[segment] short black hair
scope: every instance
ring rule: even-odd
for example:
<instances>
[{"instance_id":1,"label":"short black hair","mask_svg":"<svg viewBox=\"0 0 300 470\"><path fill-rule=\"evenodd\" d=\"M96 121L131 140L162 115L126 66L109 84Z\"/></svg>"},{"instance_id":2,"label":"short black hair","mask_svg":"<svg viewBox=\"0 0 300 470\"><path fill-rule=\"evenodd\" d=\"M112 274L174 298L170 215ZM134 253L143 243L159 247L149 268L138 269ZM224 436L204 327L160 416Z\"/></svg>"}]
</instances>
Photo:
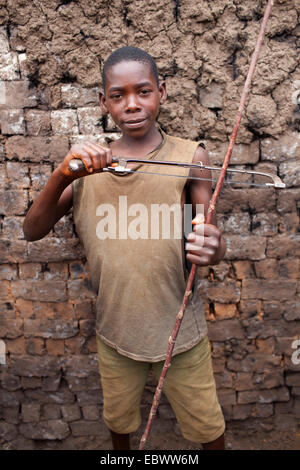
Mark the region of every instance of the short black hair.
<instances>
[{"instance_id":1,"label":"short black hair","mask_svg":"<svg viewBox=\"0 0 300 470\"><path fill-rule=\"evenodd\" d=\"M139 48L132 46L124 46L114 51L106 60L103 66L102 73L102 85L105 92L106 84L106 78L108 69L117 64L123 61L133 61L142 62L148 64L150 67L158 87L159 85L159 80L157 67L155 62L152 56L145 51Z\"/></svg>"}]
</instances>

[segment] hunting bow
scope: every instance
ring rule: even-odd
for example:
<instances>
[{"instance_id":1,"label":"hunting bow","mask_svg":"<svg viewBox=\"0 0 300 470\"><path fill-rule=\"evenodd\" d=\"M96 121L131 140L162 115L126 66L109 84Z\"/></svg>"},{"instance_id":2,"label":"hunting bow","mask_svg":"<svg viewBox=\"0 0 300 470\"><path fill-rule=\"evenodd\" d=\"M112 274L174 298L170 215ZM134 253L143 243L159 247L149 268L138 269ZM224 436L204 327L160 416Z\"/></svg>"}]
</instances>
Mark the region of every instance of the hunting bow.
<instances>
[{"instance_id":1,"label":"hunting bow","mask_svg":"<svg viewBox=\"0 0 300 470\"><path fill-rule=\"evenodd\" d=\"M215 210L217 200L219 196L229 163L237 134L249 89L264 36L267 23L270 15L274 0L268 0L268 2L261 26L255 49L253 53L249 69L241 97L235 125L231 134L228 148L223 162L222 169L210 202L206 219L207 224L211 223L212 216ZM165 378L167 371L171 364L171 358L175 342L184 314L190 294L191 294L196 272L196 265L192 264L185 292L180 310L177 316L173 331L168 341L168 350L164 365L156 390L153 401L145 431L140 441L139 450L143 450L152 426L153 420L157 410Z\"/></svg>"}]
</instances>

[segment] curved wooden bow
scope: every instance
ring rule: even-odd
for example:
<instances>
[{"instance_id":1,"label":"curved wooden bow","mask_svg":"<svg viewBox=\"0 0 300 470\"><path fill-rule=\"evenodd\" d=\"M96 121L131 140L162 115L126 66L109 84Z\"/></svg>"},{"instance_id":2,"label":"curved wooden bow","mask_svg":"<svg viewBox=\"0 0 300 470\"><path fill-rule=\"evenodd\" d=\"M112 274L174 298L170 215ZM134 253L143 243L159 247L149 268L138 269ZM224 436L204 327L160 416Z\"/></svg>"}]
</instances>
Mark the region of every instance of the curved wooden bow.
<instances>
[{"instance_id":1,"label":"curved wooden bow","mask_svg":"<svg viewBox=\"0 0 300 470\"><path fill-rule=\"evenodd\" d=\"M249 69L241 97L235 125L231 134L227 151L223 162L222 169L209 205L206 220L207 224L211 223L212 216L215 209L217 200L219 196L229 163L244 109L246 100L253 75L261 47L265 32L267 23L270 15L274 0L268 0L268 2L261 26L255 49L253 53ZM168 350L163 369L157 386L147 424L143 435L140 442L139 450L143 450L152 426L153 420L157 410L164 382L168 369L171 364L171 359L174 346L177 336L192 289L196 272L196 265L192 263L192 266L187 283L186 289L180 310L177 316L174 328L168 342Z\"/></svg>"}]
</instances>

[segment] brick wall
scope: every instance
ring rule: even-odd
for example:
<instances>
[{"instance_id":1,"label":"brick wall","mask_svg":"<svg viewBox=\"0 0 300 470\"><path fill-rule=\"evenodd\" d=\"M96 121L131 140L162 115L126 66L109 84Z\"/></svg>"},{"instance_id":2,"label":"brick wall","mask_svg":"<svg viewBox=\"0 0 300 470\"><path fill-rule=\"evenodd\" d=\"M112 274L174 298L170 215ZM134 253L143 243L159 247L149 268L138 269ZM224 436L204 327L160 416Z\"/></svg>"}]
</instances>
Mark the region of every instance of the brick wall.
<instances>
[{"instance_id":1,"label":"brick wall","mask_svg":"<svg viewBox=\"0 0 300 470\"><path fill-rule=\"evenodd\" d=\"M221 163L232 127L247 69L266 2L227 0L189 2L185 0L129 1L44 1L0 0L0 157L1 298L0 337L6 352L0 360L0 439L5 448L108 448L108 434L101 418L102 404L94 334L95 304L83 251L74 231L71 213L64 217L44 240L28 243L23 238L22 224L26 211L72 143L80 139L100 141L106 136L115 137L113 124L102 119L98 101L102 62L112 50L124 44L137 45L149 51L157 61L162 77L166 79L169 98L158 119L165 130L175 135L204 141L209 149L212 163ZM295 362L296 340L300 339L299 274L300 135L299 2L282 0L275 3L232 162L237 167L278 173L286 184L285 190L254 188L224 188L218 206L220 226L225 234L228 246L226 257L218 266L201 269L200 291L205 304L219 396L229 427L244 430L298 429L300 420L300 365ZM156 421L173 436L175 420L164 398ZM150 379L143 398L143 415L146 419L155 383Z\"/></svg>"}]
</instances>

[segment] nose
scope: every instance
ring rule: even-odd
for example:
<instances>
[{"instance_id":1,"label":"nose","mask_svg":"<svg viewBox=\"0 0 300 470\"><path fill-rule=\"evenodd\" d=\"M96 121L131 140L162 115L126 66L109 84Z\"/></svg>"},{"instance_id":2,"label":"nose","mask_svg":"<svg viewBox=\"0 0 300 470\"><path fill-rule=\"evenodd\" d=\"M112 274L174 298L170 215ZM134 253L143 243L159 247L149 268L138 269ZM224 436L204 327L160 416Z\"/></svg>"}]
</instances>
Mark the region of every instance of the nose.
<instances>
[{"instance_id":1,"label":"nose","mask_svg":"<svg viewBox=\"0 0 300 470\"><path fill-rule=\"evenodd\" d=\"M126 111L129 112L134 112L140 109L140 105L139 105L137 96L134 94L129 94L128 96L127 94L126 105Z\"/></svg>"}]
</instances>

